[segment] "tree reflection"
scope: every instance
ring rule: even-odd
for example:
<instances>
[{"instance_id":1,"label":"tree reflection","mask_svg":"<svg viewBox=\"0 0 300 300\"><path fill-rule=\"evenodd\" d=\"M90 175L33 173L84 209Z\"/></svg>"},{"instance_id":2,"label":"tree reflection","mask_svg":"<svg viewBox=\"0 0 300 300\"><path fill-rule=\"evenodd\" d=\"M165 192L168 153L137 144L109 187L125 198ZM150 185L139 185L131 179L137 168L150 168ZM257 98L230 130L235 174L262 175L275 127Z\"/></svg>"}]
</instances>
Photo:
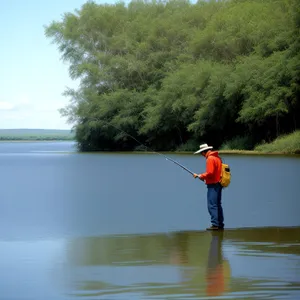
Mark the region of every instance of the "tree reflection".
<instances>
[{"instance_id":1,"label":"tree reflection","mask_svg":"<svg viewBox=\"0 0 300 300\"><path fill-rule=\"evenodd\" d=\"M77 283L75 289L77 295L103 296L114 294L134 293L142 294L146 297L165 295L196 297L214 297L223 296L230 297L231 293L240 292L261 292L272 279L273 274L269 274L271 280L258 278L251 274L260 274L258 270L253 264L260 259L255 256L260 253L289 252L296 248L295 242L299 236L300 229L292 229L288 230L254 228L254 229L229 230L216 232L198 231L184 231L165 234L125 235L111 235L99 237L91 237L76 239L70 242L67 255L72 269L70 273L77 276L72 280ZM225 253L224 242L231 251L230 260L241 261L244 267L239 270L245 276L231 278L231 267ZM268 274L268 269L278 257L274 256L274 260L264 260L264 274ZM288 251L280 245L276 246L281 240L289 243ZM284 263L289 257L282 257L280 263ZM282 278L283 285L286 282Z\"/></svg>"}]
</instances>

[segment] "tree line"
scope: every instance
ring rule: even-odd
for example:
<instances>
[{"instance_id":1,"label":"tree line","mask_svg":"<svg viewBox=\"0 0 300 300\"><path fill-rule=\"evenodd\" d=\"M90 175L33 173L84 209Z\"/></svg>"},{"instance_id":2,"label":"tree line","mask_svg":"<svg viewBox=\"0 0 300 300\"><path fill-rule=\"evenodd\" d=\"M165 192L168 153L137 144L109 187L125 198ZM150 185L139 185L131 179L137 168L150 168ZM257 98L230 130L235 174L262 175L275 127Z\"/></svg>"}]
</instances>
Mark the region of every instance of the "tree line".
<instances>
[{"instance_id":1,"label":"tree line","mask_svg":"<svg viewBox=\"0 0 300 300\"><path fill-rule=\"evenodd\" d=\"M298 0L250 0L200 1L193 3L183 0L155 1L132 1L127 4L120 2L110 5L87 2L80 9L65 13L60 21L54 21L45 28L45 35L57 44L63 60L69 63L70 78L81 80L78 89L67 89L64 93L70 100L69 104L60 111L73 124L76 138L80 151L108 150L127 150L140 149L140 145L125 133L130 134L146 145L158 151L193 150L203 141L218 147L226 145L232 148L251 149L263 141L269 142L281 135L298 129L300 122L300 87L300 12Z\"/></svg>"}]
</instances>

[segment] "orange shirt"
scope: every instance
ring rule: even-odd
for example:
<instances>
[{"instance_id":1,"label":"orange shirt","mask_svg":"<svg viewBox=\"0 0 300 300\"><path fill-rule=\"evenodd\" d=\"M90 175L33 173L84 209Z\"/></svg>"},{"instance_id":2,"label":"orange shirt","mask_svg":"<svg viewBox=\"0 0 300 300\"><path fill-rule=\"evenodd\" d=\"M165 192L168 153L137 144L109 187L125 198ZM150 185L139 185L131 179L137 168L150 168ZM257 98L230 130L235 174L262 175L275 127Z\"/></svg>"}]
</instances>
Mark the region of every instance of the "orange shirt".
<instances>
[{"instance_id":1,"label":"orange shirt","mask_svg":"<svg viewBox=\"0 0 300 300\"><path fill-rule=\"evenodd\" d=\"M221 174L222 163L217 151L208 151L206 155L206 172L201 174L199 178L204 179L206 184L212 184L220 182Z\"/></svg>"}]
</instances>

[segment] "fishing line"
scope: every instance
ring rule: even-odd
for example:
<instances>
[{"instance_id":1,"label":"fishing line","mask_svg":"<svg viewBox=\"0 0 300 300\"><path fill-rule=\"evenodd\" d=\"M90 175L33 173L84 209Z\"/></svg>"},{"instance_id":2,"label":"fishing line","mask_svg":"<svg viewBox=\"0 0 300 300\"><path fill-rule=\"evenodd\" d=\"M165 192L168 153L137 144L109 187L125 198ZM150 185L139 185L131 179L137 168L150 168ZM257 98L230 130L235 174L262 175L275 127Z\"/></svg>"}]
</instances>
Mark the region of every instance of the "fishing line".
<instances>
[{"instance_id":1,"label":"fishing line","mask_svg":"<svg viewBox=\"0 0 300 300\"><path fill-rule=\"evenodd\" d=\"M134 137L128 133L114 125L105 121L97 119L95 119L95 120L103 122L110 126L111 126L127 135L137 142L138 143L144 147L149 149L152 152L164 157L165 159L170 161L179 166L183 169L189 173L193 175L195 173L193 172L178 162L167 156L154 150L142 143Z\"/></svg>"}]
</instances>

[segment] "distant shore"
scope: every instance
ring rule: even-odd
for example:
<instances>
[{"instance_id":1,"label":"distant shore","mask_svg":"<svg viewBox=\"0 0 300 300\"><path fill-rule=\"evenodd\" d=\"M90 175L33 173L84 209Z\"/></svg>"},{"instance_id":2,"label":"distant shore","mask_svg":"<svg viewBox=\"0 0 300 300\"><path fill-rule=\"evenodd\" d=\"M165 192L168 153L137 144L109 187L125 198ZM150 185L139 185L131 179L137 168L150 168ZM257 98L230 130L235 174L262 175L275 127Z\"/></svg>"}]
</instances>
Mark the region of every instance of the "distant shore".
<instances>
[{"instance_id":1,"label":"distant shore","mask_svg":"<svg viewBox=\"0 0 300 300\"><path fill-rule=\"evenodd\" d=\"M29 142L33 143L34 142L73 142L71 141L75 142L75 140L73 139L1 139L0 137L0 143L15 142L13 143Z\"/></svg>"},{"instance_id":2,"label":"distant shore","mask_svg":"<svg viewBox=\"0 0 300 300\"><path fill-rule=\"evenodd\" d=\"M74 135L70 130L48 129L0 129L0 142L24 142L55 141L72 141L75 139Z\"/></svg>"}]
</instances>

